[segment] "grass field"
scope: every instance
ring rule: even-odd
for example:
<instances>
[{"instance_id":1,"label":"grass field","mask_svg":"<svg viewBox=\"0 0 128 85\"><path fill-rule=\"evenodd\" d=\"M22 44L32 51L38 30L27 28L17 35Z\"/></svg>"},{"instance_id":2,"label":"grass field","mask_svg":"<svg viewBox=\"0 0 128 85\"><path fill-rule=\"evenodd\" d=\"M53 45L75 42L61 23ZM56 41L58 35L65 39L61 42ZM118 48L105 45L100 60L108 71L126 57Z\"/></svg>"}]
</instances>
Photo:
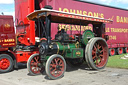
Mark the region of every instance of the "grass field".
<instances>
[{"instance_id":1,"label":"grass field","mask_svg":"<svg viewBox=\"0 0 128 85\"><path fill-rule=\"evenodd\" d=\"M110 56L108 60L107 67L119 68L128 69L128 59L119 59L125 55L126 55L128 54L123 54L121 55Z\"/></svg>"}]
</instances>

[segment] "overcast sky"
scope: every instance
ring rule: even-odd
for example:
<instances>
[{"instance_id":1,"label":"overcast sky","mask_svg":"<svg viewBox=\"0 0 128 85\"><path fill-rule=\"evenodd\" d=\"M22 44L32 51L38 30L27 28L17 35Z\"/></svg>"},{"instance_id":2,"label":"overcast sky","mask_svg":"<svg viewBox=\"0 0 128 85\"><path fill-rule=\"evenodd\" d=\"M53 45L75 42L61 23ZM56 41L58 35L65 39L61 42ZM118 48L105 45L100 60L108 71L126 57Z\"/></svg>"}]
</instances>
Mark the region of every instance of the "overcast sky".
<instances>
[{"instance_id":1,"label":"overcast sky","mask_svg":"<svg viewBox=\"0 0 128 85\"><path fill-rule=\"evenodd\" d=\"M112 6L123 8L128 9L128 0L83 0L85 1L89 1L98 3ZM3 14L12 15L14 16L14 0L0 0L0 15L2 11L3 12L5 13Z\"/></svg>"}]
</instances>

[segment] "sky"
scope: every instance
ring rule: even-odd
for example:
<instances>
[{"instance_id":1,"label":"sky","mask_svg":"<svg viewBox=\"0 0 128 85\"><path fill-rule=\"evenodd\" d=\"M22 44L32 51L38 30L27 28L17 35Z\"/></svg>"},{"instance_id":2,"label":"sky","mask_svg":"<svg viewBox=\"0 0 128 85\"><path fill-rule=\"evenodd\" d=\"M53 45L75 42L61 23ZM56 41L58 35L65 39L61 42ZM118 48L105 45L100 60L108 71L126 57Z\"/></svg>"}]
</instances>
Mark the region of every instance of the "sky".
<instances>
[{"instance_id":1,"label":"sky","mask_svg":"<svg viewBox=\"0 0 128 85\"><path fill-rule=\"evenodd\" d=\"M14 12L14 0L0 0L0 16L3 11L4 15L13 15L13 17L15 13Z\"/></svg>"},{"instance_id":2,"label":"sky","mask_svg":"<svg viewBox=\"0 0 128 85\"><path fill-rule=\"evenodd\" d=\"M82 0L84 1L88 1L92 2L106 5L111 6L117 7L120 8L128 9L128 0Z\"/></svg>"},{"instance_id":3,"label":"sky","mask_svg":"<svg viewBox=\"0 0 128 85\"><path fill-rule=\"evenodd\" d=\"M128 9L128 0L82 0L85 1L89 1L98 3L112 6L121 8ZM6 15L11 15L15 16L14 8L15 10L14 5L14 0L0 0L0 16L2 12Z\"/></svg>"}]
</instances>

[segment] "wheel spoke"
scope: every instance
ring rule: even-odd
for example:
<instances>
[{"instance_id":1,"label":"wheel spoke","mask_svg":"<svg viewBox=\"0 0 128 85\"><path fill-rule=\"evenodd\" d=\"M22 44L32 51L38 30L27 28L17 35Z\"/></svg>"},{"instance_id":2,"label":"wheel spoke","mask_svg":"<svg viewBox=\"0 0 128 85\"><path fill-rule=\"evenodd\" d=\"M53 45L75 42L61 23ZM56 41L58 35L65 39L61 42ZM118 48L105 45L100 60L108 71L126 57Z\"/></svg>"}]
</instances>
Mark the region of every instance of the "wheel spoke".
<instances>
[{"instance_id":1,"label":"wheel spoke","mask_svg":"<svg viewBox=\"0 0 128 85\"><path fill-rule=\"evenodd\" d=\"M55 68L57 66L54 64L50 64L51 67Z\"/></svg>"},{"instance_id":2,"label":"wheel spoke","mask_svg":"<svg viewBox=\"0 0 128 85\"><path fill-rule=\"evenodd\" d=\"M97 46L98 50L99 48L99 43Z\"/></svg>"},{"instance_id":3,"label":"wheel spoke","mask_svg":"<svg viewBox=\"0 0 128 85\"><path fill-rule=\"evenodd\" d=\"M99 49L103 47L101 46L99 46Z\"/></svg>"},{"instance_id":4,"label":"wheel spoke","mask_svg":"<svg viewBox=\"0 0 128 85\"><path fill-rule=\"evenodd\" d=\"M55 64L53 60L51 63L54 64Z\"/></svg>"},{"instance_id":5,"label":"wheel spoke","mask_svg":"<svg viewBox=\"0 0 128 85\"><path fill-rule=\"evenodd\" d=\"M100 56L100 62L102 62L102 58Z\"/></svg>"},{"instance_id":6,"label":"wheel spoke","mask_svg":"<svg viewBox=\"0 0 128 85\"><path fill-rule=\"evenodd\" d=\"M96 59L96 65L98 65L98 59Z\"/></svg>"},{"instance_id":7,"label":"wheel spoke","mask_svg":"<svg viewBox=\"0 0 128 85\"><path fill-rule=\"evenodd\" d=\"M63 61L61 59L58 65L62 65L63 63Z\"/></svg>"},{"instance_id":8,"label":"wheel spoke","mask_svg":"<svg viewBox=\"0 0 128 85\"><path fill-rule=\"evenodd\" d=\"M35 62L32 58L31 62Z\"/></svg>"},{"instance_id":9,"label":"wheel spoke","mask_svg":"<svg viewBox=\"0 0 128 85\"><path fill-rule=\"evenodd\" d=\"M36 66L37 64L33 62L33 64L31 61L31 66Z\"/></svg>"},{"instance_id":10,"label":"wheel spoke","mask_svg":"<svg viewBox=\"0 0 128 85\"><path fill-rule=\"evenodd\" d=\"M95 55L96 52L93 50L92 51L92 55Z\"/></svg>"},{"instance_id":11,"label":"wheel spoke","mask_svg":"<svg viewBox=\"0 0 128 85\"><path fill-rule=\"evenodd\" d=\"M61 71L65 70L63 68L63 65L60 69Z\"/></svg>"},{"instance_id":12,"label":"wheel spoke","mask_svg":"<svg viewBox=\"0 0 128 85\"><path fill-rule=\"evenodd\" d=\"M59 66L63 65L62 64L62 62L59 62Z\"/></svg>"},{"instance_id":13,"label":"wheel spoke","mask_svg":"<svg viewBox=\"0 0 128 85\"><path fill-rule=\"evenodd\" d=\"M55 76L56 67L55 69L51 71L52 76L54 74Z\"/></svg>"},{"instance_id":14,"label":"wheel spoke","mask_svg":"<svg viewBox=\"0 0 128 85\"><path fill-rule=\"evenodd\" d=\"M62 71L57 71L57 76L63 73L62 72Z\"/></svg>"},{"instance_id":15,"label":"wheel spoke","mask_svg":"<svg viewBox=\"0 0 128 85\"><path fill-rule=\"evenodd\" d=\"M103 50L101 50L100 53L103 53Z\"/></svg>"},{"instance_id":16,"label":"wheel spoke","mask_svg":"<svg viewBox=\"0 0 128 85\"><path fill-rule=\"evenodd\" d=\"M54 68L50 67L50 71Z\"/></svg>"},{"instance_id":17,"label":"wheel spoke","mask_svg":"<svg viewBox=\"0 0 128 85\"><path fill-rule=\"evenodd\" d=\"M35 68L32 70L37 71L37 67L33 67Z\"/></svg>"},{"instance_id":18,"label":"wheel spoke","mask_svg":"<svg viewBox=\"0 0 128 85\"><path fill-rule=\"evenodd\" d=\"M39 58L37 55L35 58L34 58L37 63L39 59Z\"/></svg>"},{"instance_id":19,"label":"wheel spoke","mask_svg":"<svg viewBox=\"0 0 128 85\"><path fill-rule=\"evenodd\" d=\"M97 56L93 56L93 59L97 58L95 57Z\"/></svg>"},{"instance_id":20,"label":"wheel spoke","mask_svg":"<svg viewBox=\"0 0 128 85\"><path fill-rule=\"evenodd\" d=\"M101 54L98 56L103 57L103 55Z\"/></svg>"},{"instance_id":21,"label":"wheel spoke","mask_svg":"<svg viewBox=\"0 0 128 85\"><path fill-rule=\"evenodd\" d=\"M58 58L54 59L57 66L58 64L58 59L56 59Z\"/></svg>"}]
</instances>

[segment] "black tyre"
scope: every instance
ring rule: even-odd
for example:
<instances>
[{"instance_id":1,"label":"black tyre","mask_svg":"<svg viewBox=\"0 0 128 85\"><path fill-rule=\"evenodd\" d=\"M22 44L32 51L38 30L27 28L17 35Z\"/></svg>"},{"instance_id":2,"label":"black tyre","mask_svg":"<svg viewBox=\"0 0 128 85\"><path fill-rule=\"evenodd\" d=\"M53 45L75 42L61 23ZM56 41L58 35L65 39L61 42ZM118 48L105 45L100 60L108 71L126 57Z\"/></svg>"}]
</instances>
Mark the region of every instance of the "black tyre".
<instances>
[{"instance_id":1,"label":"black tyre","mask_svg":"<svg viewBox=\"0 0 128 85\"><path fill-rule=\"evenodd\" d=\"M36 54L34 54L30 56L27 62L27 68L29 72L29 74L33 76L38 75L39 75L44 72L45 69L44 66L41 66L40 58L38 53Z\"/></svg>"},{"instance_id":2,"label":"black tyre","mask_svg":"<svg viewBox=\"0 0 128 85\"><path fill-rule=\"evenodd\" d=\"M61 55L55 54L51 56L50 56L47 61L46 64L45 68L46 72L50 79L58 79L64 76L64 74L66 70L66 64L65 60Z\"/></svg>"},{"instance_id":3,"label":"black tyre","mask_svg":"<svg viewBox=\"0 0 128 85\"><path fill-rule=\"evenodd\" d=\"M95 70L103 69L106 65L108 60L108 47L106 41L102 38L96 37L98 38L92 38L90 41L90 43L89 41L86 47L85 53L85 57L86 61L89 66L90 67Z\"/></svg>"},{"instance_id":4,"label":"black tyre","mask_svg":"<svg viewBox=\"0 0 128 85\"><path fill-rule=\"evenodd\" d=\"M4 73L9 72L13 70L14 63L12 57L10 55L4 54L0 54L0 73Z\"/></svg>"},{"instance_id":5,"label":"black tyre","mask_svg":"<svg viewBox=\"0 0 128 85\"><path fill-rule=\"evenodd\" d=\"M124 49L124 53L128 53L128 47L125 47Z\"/></svg>"},{"instance_id":6,"label":"black tyre","mask_svg":"<svg viewBox=\"0 0 128 85\"><path fill-rule=\"evenodd\" d=\"M110 56L114 56L115 54L116 53L114 48L110 48L109 50L109 54Z\"/></svg>"},{"instance_id":7,"label":"black tyre","mask_svg":"<svg viewBox=\"0 0 128 85\"><path fill-rule=\"evenodd\" d=\"M118 55L123 54L123 48L119 47L121 48L117 48L117 53Z\"/></svg>"},{"instance_id":8,"label":"black tyre","mask_svg":"<svg viewBox=\"0 0 128 85\"><path fill-rule=\"evenodd\" d=\"M86 55L88 55L89 43L93 41L92 40L95 38L91 38L88 42L85 48L85 60L87 64L91 69L92 67L91 68L90 63L88 59L88 56Z\"/></svg>"}]
</instances>

